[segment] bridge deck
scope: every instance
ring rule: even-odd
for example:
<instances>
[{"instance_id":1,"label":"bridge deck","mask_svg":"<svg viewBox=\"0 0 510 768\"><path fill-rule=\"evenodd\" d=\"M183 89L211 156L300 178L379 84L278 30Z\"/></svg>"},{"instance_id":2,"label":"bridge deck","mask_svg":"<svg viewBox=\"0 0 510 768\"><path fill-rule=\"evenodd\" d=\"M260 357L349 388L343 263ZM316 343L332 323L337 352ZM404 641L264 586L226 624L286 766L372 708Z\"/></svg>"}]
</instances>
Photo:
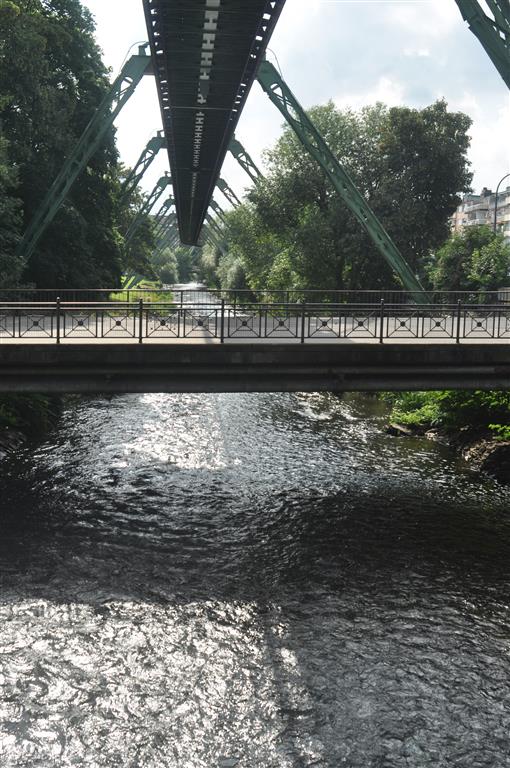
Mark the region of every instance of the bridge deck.
<instances>
[{"instance_id":1,"label":"bridge deck","mask_svg":"<svg viewBox=\"0 0 510 768\"><path fill-rule=\"evenodd\" d=\"M419 343L407 341L383 344L360 341L343 343L299 342L221 342L199 342L138 344L134 343L0 343L0 392L224 392L247 391L343 391L450 389L510 389L510 343Z\"/></svg>"}]
</instances>

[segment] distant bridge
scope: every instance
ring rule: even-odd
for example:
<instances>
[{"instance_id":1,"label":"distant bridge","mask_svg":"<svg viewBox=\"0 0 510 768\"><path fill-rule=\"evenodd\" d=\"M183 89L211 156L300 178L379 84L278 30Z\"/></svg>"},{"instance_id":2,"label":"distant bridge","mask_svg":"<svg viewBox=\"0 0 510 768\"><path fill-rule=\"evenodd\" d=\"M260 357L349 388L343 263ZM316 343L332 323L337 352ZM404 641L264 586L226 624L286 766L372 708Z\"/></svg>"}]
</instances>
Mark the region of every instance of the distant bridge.
<instances>
[{"instance_id":1,"label":"distant bridge","mask_svg":"<svg viewBox=\"0 0 510 768\"><path fill-rule=\"evenodd\" d=\"M283 298L269 294L256 297L244 292L176 292L171 300L148 301L147 294L134 301L97 300L89 293L84 300L64 301L60 298L32 301L7 300L0 303L0 391L77 392L190 392L451 389L510 389L510 303L491 295L466 295L455 300L444 294L441 301L424 305L410 304L408 294L367 292L351 296L346 292L322 292L320 302L313 292L304 292L298 301L290 290Z\"/></svg>"}]
</instances>

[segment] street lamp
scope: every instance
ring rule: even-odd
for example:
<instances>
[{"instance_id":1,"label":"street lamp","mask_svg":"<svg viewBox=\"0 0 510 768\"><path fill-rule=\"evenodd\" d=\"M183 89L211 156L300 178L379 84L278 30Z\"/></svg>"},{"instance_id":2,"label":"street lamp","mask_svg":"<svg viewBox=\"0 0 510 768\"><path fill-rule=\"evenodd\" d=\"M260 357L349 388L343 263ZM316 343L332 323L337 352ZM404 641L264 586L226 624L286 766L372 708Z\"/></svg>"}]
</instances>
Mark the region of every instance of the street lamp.
<instances>
[{"instance_id":1,"label":"street lamp","mask_svg":"<svg viewBox=\"0 0 510 768\"><path fill-rule=\"evenodd\" d=\"M493 230L495 234L497 230L497 217L498 201L498 197L499 189L501 184L506 178L510 177L510 173L507 173L506 175L502 177L499 182L496 189L495 198L495 204L494 217Z\"/></svg>"}]
</instances>

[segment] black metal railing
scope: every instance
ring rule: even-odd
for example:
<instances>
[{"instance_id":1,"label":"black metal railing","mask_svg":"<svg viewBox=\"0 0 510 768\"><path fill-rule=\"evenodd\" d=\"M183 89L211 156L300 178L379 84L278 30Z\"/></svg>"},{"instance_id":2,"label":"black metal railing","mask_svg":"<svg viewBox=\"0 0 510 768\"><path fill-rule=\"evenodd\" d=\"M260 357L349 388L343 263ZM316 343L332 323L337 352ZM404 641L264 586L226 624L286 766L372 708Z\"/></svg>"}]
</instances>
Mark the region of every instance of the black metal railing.
<instances>
[{"instance_id":1,"label":"black metal railing","mask_svg":"<svg viewBox=\"0 0 510 768\"><path fill-rule=\"evenodd\" d=\"M257 303L272 303L291 304L304 302L310 304L377 304L382 300L387 304L396 305L421 304L422 294L407 291L385 290L301 290L297 289L283 290L220 290L205 288L133 289L44 289L0 289L0 302L25 302L36 303L55 302L58 298L65 303L111 303L130 304L143 299L144 303L209 304L224 301L233 306ZM510 287L494 291L453 291L431 291L427 293L428 303L432 305L452 305L460 301L464 304L479 305L489 305L510 304Z\"/></svg>"},{"instance_id":2,"label":"black metal railing","mask_svg":"<svg viewBox=\"0 0 510 768\"><path fill-rule=\"evenodd\" d=\"M229 303L223 298L200 303L180 302L147 302L142 298L135 302L66 302L58 298L53 302L0 302L0 343L11 340L50 341L54 342L107 340L144 342L159 340L167 343L181 339L204 339L249 341L254 340L293 340L301 342L327 340L371 340L377 342L411 340L428 340L433 342L471 340L510 340L510 304L474 304L462 302L420 305L389 303L382 299L378 302L349 303L279 302L259 302Z\"/></svg>"}]
</instances>

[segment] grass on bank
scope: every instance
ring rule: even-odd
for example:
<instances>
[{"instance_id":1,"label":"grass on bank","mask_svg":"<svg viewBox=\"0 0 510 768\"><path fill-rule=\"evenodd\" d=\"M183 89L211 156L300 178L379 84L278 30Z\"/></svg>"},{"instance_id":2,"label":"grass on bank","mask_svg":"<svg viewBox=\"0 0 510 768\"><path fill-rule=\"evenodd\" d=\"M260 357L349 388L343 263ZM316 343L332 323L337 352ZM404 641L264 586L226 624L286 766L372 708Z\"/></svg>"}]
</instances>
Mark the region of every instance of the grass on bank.
<instances>
[{"instance_id":1,"label":"grass on bank","mask_svg":"<svg viewBox=\"0 0 510 768\"><path fill-rule=\"evenodd\" d=\"M452 430L468 427L481 430L485 429L493 435L495 439L510 440L510 392L506 391L436 391L385 393L382 398L392 406L391 421L420 429L436 427Z\"/></svg>"}]
</instances>

